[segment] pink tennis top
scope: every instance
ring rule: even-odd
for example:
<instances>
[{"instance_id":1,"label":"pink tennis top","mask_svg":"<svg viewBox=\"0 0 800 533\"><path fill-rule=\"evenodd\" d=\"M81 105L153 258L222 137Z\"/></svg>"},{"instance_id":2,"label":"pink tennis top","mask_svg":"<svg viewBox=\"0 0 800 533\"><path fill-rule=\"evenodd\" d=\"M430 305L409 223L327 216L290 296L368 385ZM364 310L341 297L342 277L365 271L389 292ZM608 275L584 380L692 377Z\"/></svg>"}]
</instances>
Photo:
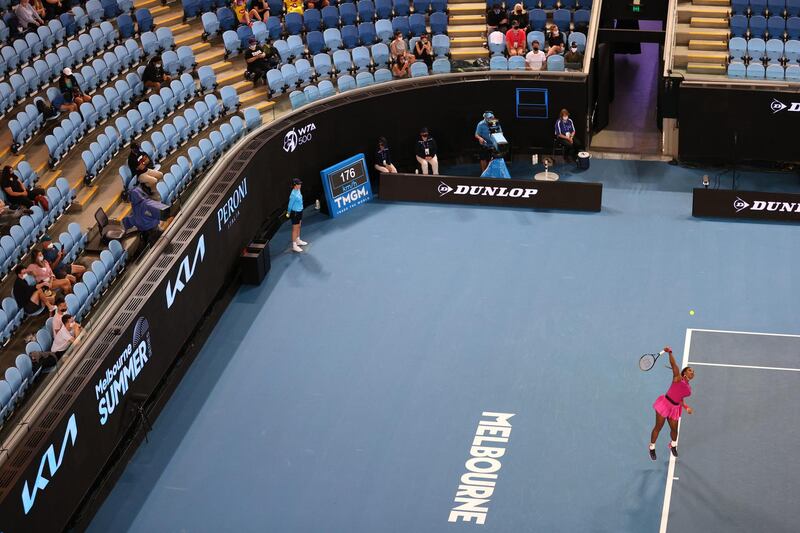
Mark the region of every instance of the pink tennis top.
<instances>
[{"instance_id":1,"label":"pink tennis top","mask_svg":"<svg viewBox=\"0 0 800 533\"><path fill-rule=\"evenodd\" d=\"M686 397L691 396L691 388L689 383L687 379L682 379L678 382L673 382L668 390L666 395L676 403L680 403Z\"/></svg>"}]
</instances>

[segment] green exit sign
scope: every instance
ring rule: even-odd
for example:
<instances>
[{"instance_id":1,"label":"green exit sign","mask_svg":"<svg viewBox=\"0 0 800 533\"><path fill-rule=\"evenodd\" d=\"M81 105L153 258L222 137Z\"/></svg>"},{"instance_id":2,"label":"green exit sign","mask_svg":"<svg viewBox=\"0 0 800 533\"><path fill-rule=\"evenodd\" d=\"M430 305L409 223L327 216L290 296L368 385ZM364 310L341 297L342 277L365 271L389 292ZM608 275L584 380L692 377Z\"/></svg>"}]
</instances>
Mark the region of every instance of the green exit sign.
<instances>
[{"instance_id":1,"label":"green exit sign","mask_svg":"<svg viewBox=\"0 0 800 533\"><path fill-rule=\"evenodd\" d=\"M641 12L640 11L640 6L638 5L633 5L632 8L632 12L637 13Z\"/></svg>"}]
</instances>

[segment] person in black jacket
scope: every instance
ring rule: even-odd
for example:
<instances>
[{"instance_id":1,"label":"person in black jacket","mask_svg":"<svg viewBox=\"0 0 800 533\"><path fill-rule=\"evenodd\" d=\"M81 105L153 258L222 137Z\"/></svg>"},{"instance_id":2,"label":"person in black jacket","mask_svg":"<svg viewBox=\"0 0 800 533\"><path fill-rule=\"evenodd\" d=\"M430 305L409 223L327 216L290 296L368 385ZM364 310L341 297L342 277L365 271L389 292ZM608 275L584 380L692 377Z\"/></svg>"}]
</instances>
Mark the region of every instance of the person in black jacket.
<instances>
[{"instance_id":1,"label":"person in black jacket","mask_svg":"<svg viewBox=\"0 0 800 533\"><path fill-rule=\"evenodd\" d=\"M393 165L387 141L385 137L380 137L378 140L378 144L375 156L375 161L374 168L382 173L396 173L398 172L395 166Z\"/></svg>"},{"instance_id":2,"label":"person in black jacket","mask_svg":"<svg viewBox=\"0 0 800 533\"><path fill-rule=\"evenodd\" d=\"M420 130L420 137L416 144L416 158L422 169L422 173L427 175L429 166L431 170L431 175L438 175L438 169L437 146L436 142L429 133L428 128L424 127Z\"/></svg>"},{"instance_id":3,"label":"person in black jacket","mask_svg":"<svg viewBox=\"0 0 800 533\"><path fill-rule=\"evenodd\" d=\"M140 147L137 142L131 142L130 147L130 152L128 158L128 166L134 176L136 176L138 183L144 185L151 194L154 191L159 180L163 178L163 174L158 171L150 158Z\"/></svg>"},{"instance_id":4,"label":"person in black jacket","mask_svg":"<svg viewBox=\"0 0 800 533\"><path fill-rule=\"evenodd\" d=\"M39 283L34 285L30 285L25 278L27 273L25 267L19 264L13 269L16 276L12 290L12 296L19 307L23 309L25 313L29 315L38 313L45 305L51 312L55 310L52 300L52 296L48 297L44 291L49 288L44 282Z\"/></svg>"},{"instance_id":5,"label":"person in black jacket","mask_svg":"<svg viewBox=\"0 0 800 533\"><path fill-rule=\"evenodd\" d=\"M7 200L10 205L15 208L21 207L26 208L32 207L36 202L36 198L46 194L45 190L37 187L28 189L11 166L5 165L2 170L2 174L0 178L0 186L5 194Z\"/></svg>"},{"instance_id":6,"label":"person in black jacket","mask_svg":"<svg viewBox=\"0 0 800 533\"><path fill-rule=\"evenodd\" d=\"M143 73L142 79L146 88L152 89L157 92L164 84L168 84L171 80L171 77L164 73L162 58L159 54L150 60Z\"/></svg>"},{"instance_id":7,"label":"person in black jacket","mask_svg":"<svg viewBox=\"0 0 800 533\"><path fill-rule=\"evenodd\" d=\"M91 97L83 92L76 78L73 74L71 69L68 67L63 69L61 77L59 79L59 90L62 94L63 99L67 103L73 103L77 106L79 106L83 103L91 101Z\"/></svg>"}]
</instances>

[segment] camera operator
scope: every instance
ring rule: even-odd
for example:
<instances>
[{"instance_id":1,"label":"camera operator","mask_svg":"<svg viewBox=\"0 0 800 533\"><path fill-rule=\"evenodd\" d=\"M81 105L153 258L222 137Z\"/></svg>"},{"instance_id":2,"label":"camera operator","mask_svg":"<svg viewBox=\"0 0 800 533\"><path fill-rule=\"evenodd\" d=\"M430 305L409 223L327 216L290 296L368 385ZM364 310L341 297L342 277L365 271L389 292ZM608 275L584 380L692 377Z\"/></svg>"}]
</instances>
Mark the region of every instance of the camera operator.
<instances>
[{"instance_id":1,"label":"camera operator","mask_svg":"<svg viewBox=\"0 0 800 533\"><path fill-rule=\"evenodd\" d=\"M483 115L482 119L477 125L475 132L475 139L480 143L480 157L481 173L485 171L494 154L498 151L497 141L493 138L493 134L502 133L502 129L497 119L491 111L486 111Z\"/></svg>"}]
</instances>

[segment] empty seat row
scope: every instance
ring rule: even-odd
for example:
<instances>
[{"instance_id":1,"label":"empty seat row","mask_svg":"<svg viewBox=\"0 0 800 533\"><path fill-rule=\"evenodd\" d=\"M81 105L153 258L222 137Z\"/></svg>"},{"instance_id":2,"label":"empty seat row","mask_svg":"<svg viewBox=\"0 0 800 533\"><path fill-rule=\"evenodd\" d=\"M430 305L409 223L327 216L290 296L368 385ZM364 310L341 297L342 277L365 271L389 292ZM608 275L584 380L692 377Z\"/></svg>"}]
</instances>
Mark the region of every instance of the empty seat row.
<instances>
[{"instance_id":1,"label":"empty seat row","mask_svg":"<svg viewBox=\"0 0 800 533\"><path fill-rule=\"evenodd\" d=\"M509 58L499 55L491 56L490 63L490 70L525 70L525 59L521 56L513 56ZM565 70L565 64L564 57L555 53L547 58L547 70L557 72Z\"/></svg>"},{"instance_id":2,"label":"empty seat row","mask_svg":"<svg viewBox=\"0 0 800 533\"><path fill-rule=\"evenodd\" d=\"M21 217L19 224L11 227L10 234L0 237L0 275L6 275L27 252L48 227L52 225L58 219L74 200L75 192L71 188L68 181L64 178L58 178L55 185L45 190L50 209L46 212L38 205L31 207L31 214Z\"/></svg>"},{"instance_id":3,"label":"empty seat row","mask_svg":"<svg viewBox=\"0 0 800 533\"><path fill-rule=\"evenodd\" d=\"M800 0L732 0L731 5L731 10L733 14L774 16L772 15L789 17L792 16L800 16Z\"/></svg>"},{"instance_id":4,"label":"empty seat row","mask_svg":"<svg viewBox=\"0 0 800 533\"><path fill-rule=\"evenodd\" d=\"M228 6L228 0L182 0L183 14L183 21L196 17L202 14L212 13L214 10ZM279 15L276 11L273 15Z\"/></svg>"},{"instance_id":5,"label":"empty seat row","mask_svg":"<svg viewBox=\"0 0 800 533\"><path fill-rule=\"evenodd\" d=\"M590 9L579 9L574 12L570 10L561 8L553 12L552 23L559 27L560 31L569 31L573 25L577 29L585 30L588 26L591 15ZM545 30L548 22L547 12L543 9L533 9L529 11L529 26L531 30Z\"/></svg>"},{"instance_id":6,"label":"empty seat row","mask_svg":"<svg viewBox=\"0 0 800 533\"><path fill-rule=\"evenodd\" d=\"M800 65L794 64L785 67L777 63L770 64L765 68L762 63L753 62L748 65L740 61L732 61L728 66L727 75L732 78L763 79L779 81L785 81L800 82Z\"/></svg>"},{"instance_id":7,"label":"empty seat row","mask_svg":"<svg viewBox=\"0 0 800 533\"><path fill-rule=\"evenodd\" d=\"M162 54L163 68L169 75L173 77L187 71L192 71L197 64L192 48L189 46L180 46L176 51L168 50Z\"/></svg>"},{"instance_id":8,"label":"empty seat row","mask_svg":"<svg viewBox=\"0 0 800 533\"><path fill-rule=\"evenodd\" d=\"M12 45L7 45L0 48L0 74L11 72L52 50L53 46L59 43L55 43L45 47L46 41L42 41L38 33L30 32L24 38L16 39ZM80 56L79 62L86 57L93 55L97 52L112 45L119 37L118 32L110 22L103 22L100 26L91 28L89 32L80 34L78 38L71 40L66 44L75 54Z\"/></svg>"},{"instance_id":9,"label":"empty seat row","mask_svg":"<svg viewBox=\"0 0 800 533\"><path fill-rule=\"evenodd\" d=\"M9 418L24 397L34 378L32 361L28 355L24 354L20 354L15 361L15 366L7 368L4 375L5 379L0 380L0 426L2 426Z\"/></svg>"},{"instance_id":10,"label":"empty seat row","mask_svg":"<svg viewBox=\"0 0 800 533\"><path fill-rule=\"evenodd\" d=\"M593 4L593 0L523 0L523 5L526 10L530 11L534 9L556 10L561 8L574 10L579 9L591 10ZM510 1L500 0L486 0L487 8L491 8L495 3L499 3L506 9L511 9L517 0Z\"/></svg>"},{"instance_id":11,"label":"empty seat row","mask_svg":"<svg viewBox=\"0 0 800 533\"><path fill-rule=\"evenodd\" d=\"M93 261L89 269L84 274L81 281L73 285L73 293L66 295L65 300L67 307L67 312L79 321L86 317L93 306L97 303L113 281L117 278L124 268L127 260L127 254L118 241L110 241L108 249L101 251L100 259Z\"/></svg>"},{"instance_id":12,"label":"empty seat row","mask_svg":"<svg viewBox=\"0 0 800 533\"><path fill-rule=\"evenodd\" d=\"M774 16L767 18L760 15L749 17L742 15L735 15L730 18L730 24L731 34L736 37L741 37L776 38L784 40L791 39L800 39L800 16L793 16L787 19L779 16Z\"/></svg>"},{"instance_id":13,"label":"empty seat row","mask_svg":"<svg viewBox=\"0 0 800 533\"><path fill-rule=\"evenodd\" d=\"M171 28L157 28L155 32L151 31L143 32L140 36L141 44L145 54L149 57L151 57L166 50L171 50L175 48L175 40Z\"/></svg>"},{"instance_id":14,"label":"empty seat row","mask_svg":"<svg viewBox=\"0 0 800 533\"><path fill-rule=\"evenodd\" d=\"M762 38L754 38L747 40L741 37L734 37L729 40L729 55L732 60L741 60L747 62L751 60L762 61L760 60L794 63L800 62L800 41L796 40L790 40L785 43L779 39L771 39L765 42Z\"/></svg>"}]
</instances>

